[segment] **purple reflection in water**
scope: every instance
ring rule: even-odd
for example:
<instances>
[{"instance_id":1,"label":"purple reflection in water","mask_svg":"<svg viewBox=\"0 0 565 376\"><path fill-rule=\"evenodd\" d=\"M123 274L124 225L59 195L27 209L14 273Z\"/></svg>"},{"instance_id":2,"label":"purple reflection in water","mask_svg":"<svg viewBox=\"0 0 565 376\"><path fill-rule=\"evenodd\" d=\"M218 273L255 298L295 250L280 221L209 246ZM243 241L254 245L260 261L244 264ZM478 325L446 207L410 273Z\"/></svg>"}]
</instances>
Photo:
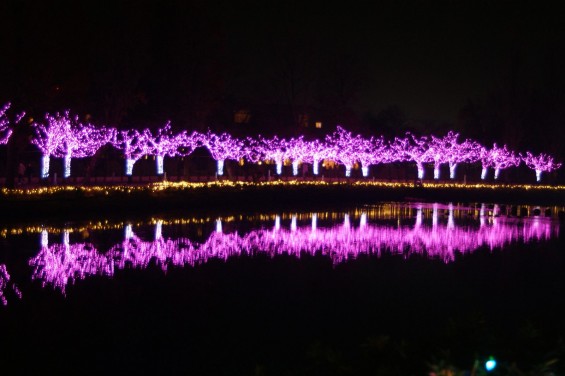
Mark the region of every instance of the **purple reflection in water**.
<instances>
[{"instance_id":1,"label":"purple reflection in water","mask_svg":"<svg viewBox=\"0 0 565 376\"><path fill-rule=\"evenodd\" d=\"M479 212L479 221L462 226L455 223L453 205L445 206L433 204L431 208L431 223L425 216L429 211L421 205L415 205L415 222L413 226L369 223L366 213L361 213L358 220L353 221L346 213L342 223L331 227L319 227L317 214L311 215L311 222L300 226L296 215L292 215L286 229L281 224L281 216L276 216L271 228L262 228L240 235L236 232L224 233L221 220L216 220L215 229L204 243L194 242L187 238L170 239L162 236L163 221L158 221L155 225L154 239L150 241L139 238L134 232L131 225L125 227L123 241L104 253L99 253L91 243L69 243L69 233L64 231L62 243L49 245L47 231L41 234L41 250L30 262L34 269L32 278L42 281L43 285L52 285L64 293L67 285L91 275L112 276L116 269L135 268L143 269L153 262L165 271L171 265L179 267L199 265L213 259L227 260L231 256L266 254L272 257L284 254L298 257L303 253L314 254L318 253L331 258L334 265L364 254L380 255L384 252L395 254L417 254L440 259L447 263L453 261L457 253L465 254L484 246L492 250L519 241L547 240L558 235L558 226L548 218L537 217L524 219L496 217L497 207L489 210L483 205ZM447 220L439 211L447 213Z\"/></svg>"},{"instance_id":2,"label":"purple reflection in water","mask_svg":"<svg viewBox=\"0 0 565 376\"><path fill-rule=\"evenodd\" d=\"M5 306L7 305L8 301L6 296L6 292L10 286L16 296L21 299L22 294L18 288L15 283L10 283L11 276L8 272L5 264L0 264L0 302Z\"/></svg>"}]
</instances>

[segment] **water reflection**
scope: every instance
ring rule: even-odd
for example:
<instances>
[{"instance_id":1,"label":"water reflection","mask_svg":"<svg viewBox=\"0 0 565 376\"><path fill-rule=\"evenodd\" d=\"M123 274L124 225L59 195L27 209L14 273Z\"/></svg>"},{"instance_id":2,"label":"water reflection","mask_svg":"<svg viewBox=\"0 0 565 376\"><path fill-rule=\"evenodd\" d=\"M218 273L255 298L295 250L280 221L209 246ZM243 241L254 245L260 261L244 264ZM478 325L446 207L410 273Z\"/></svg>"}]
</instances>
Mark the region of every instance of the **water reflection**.
<instances>
[{"instance_id":1,"label":"water reflection","mask_svg":"<svg viewBox=\"0 0 565 376\"><path fill-rule=\"evenodd\" d=\"M260 222L258 227L238 233L239 227L229 221L230 230L225 230L221 219L215 220L215 228L204 241L196 241L183 236L169 237L162 235L170 225L159 219L154 224L154 234L152 239L144 239L136 234L136 230L130 223L124 226L123 240L104 252L100 252L95 245L85 242L70 242L69 230L63 231L61 242L50 244L48 230L41 231L40 252L28 262L33 268L33 279L55 287L64 293L68 284L94 275L112 277L117 270L127 268L145 268L154 263L164 271L171 266L179 267L194 266L215 259L226 260L233 256L264 254L272 257L285 254L298 257L302 254L321 254L330 258L335 265L363 254L379 255L386 253L406 255L417 254L440 259L446 262L454 261L457 254L466 254L481 247L500 248L512 242L525 242L546 240L558 235L559 225L550 218L540 217L520 218L500 215L500 207L481 205L479 209L436 204L416 204L411 206L399 205L388 209L388 215L382 215L381 208L363 210L352 213L316 213L304 215L276 215Z\"/></svg>"},{"instance_id":2,"label":"water reflection","mask_svg":"<svg viewBox=\"0 0 565 376\"><path fill-rule=\"evenodd\" d=\"M0 301L4 306L7 305L6 291L11 289L16 296L21 299L21 292L15 283L11 282L11 277L8 272L5 264L0 264Z\"/></svg>"}]
</instances>

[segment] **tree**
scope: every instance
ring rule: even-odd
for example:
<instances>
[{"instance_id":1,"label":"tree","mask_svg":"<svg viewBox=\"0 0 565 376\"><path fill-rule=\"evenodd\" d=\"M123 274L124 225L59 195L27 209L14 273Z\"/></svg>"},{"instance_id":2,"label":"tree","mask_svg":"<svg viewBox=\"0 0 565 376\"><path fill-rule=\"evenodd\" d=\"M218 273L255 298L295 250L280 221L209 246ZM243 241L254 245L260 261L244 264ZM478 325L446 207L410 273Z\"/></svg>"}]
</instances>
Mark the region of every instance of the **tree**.
<instances>
[{"instance_id":1,"label":"tree","mask_svg":"<svg viewBox=\"0 0 565 376\"><path fill-rule=\"evenodd\" d=\"M158 129L155 136L147 129L147 140L151 145L156 157L156 167L158 176L164 174L164 157L166 156L173 157L179 155L187 155L186 152L189 154L195 149L191 139L185 131L175 135L172 134L170 122L167 122L165 126ZM179 151L184 147L184 152Z\"/></svg>"},{"instance_id":2,"label":"tree","mask_svg":"<svg viewBox=\"0 0 565 376\"><path fill-rule=\"evenodd\" d=\"M215 134L209 130L206 134L202 136L202 144L206 146L217 163L217 175L222 177L224 165L226 159L238 160L246 155L246 153L243 142L237 138L233 138L229 133Z\"/></svg>"},{"instance_id":3,"label":"tree","mask_svg":"<svg viewBox=\"0 0 565 376\"><path fill-rule=\"evenodd\" d=\"M450 179L454 179L457 165L462 162L474 162L478 161L481 145L468 139L461 143L456 142L460 134L449 131L444 137L439 138L432 135L429 147L429 151L434 163L434 179L440 179L440 165L443 163L448 163L450 170Z\"/></svg>"},{"instance_id":4,"label":"tree","mask_svg":"<svg viewBox=\"0 0 565 376\"><path fill-rule=\"evenodd\" d=\"M10 126L10 120L7 115L7 112L11 105L8 101L0 110L0 144L7 144L10 137L13 131L13 130ZM25 111L21 115L17 115L13 124L17 124L25 114Z\"/></svg>"},{"instance_id":5,"label":"tree","mask_svg":"<svg viewBox=\"0 0 565 376\"><path fill-rule=\"evenodd\" d=\"M369 139L365 139L360 136L356 136L357 141L356 143L358 150L357 156L361 164L363 178L368 176L368 174L370 165L392 162L396 160L396 154L390 149L382 136L377 138L372 137Z\"/></svg>"},{"instance_id":6,"label":"tree","mask_svg":"<svg viewBox=\"0 0 565 376\"><path fill-rule=\"evenodd\" d=\"M288 156L287 150L288 146L288 140L274 136L270 139L266 139L260 136L259 135L259 140L255 145L257 149L257 153L265 159L274 161L276 165L276 171L277 175L282 175L282 165L284 161Z\"/></svg>"},{"instance_id":7,"label":"tree","mask_svg":"<svg viewBox=\"0 0 565 376\"><path fill-rule=\"evenodd\" d=\"M134 164L141 158L146 155L152 154L154 151L154 147L151 142L152 139L151 132L147 129L141 132L137 130L134 129L130 130L125 130L117 132L116 135L112 141L112 144L118 149L123 151L126 158L126 175L131 178L133 171Z\"/></svg>"},{"instance_id":8,"label":"tree","mask_svg":"<svg viewBox=\"0 0 565 376\"><path fill-rule=\"evenodd\" d=\"M492 149L481 148L479 155L482 165L481 179L485 180L488 167L493 167L495 171L494 177L496 181L499 176L500 170L513 166L519 166L521 159L517 157L513 151L508 150L506 145L500 148L494 143Z\"/></svg>"},{"instance_id":9,"label":"tree","mask_svg":"<svg viewBox=\"0 0 565 376\"><path fill-rule=\"evenodd\" d=\"M304 162L310 152L309 148L309 144L304 141L302 136L295 138L291 138L288 142L287 154L292 161L293 174L294 176L298 175L298 167L299 163Z\"/></svg>"},{"instance_id":10,"label":"tree","mask_svg":"<svg viewBox=\"0 0 565 376\"><path fill-rule=\"evenodd\" d=\"M53 155L57 157L64 157L64 177L67 178L71 176L71 162L72 158L83 158L92 156L103 146L111 141L115 136L116 130L113 128L97 127L89 123L83 123L79 121L77 116L73 117L69 117L69 112L66 112L54 121L64 122L63 142L59 143Z\"/></svg>"},{"instance_id":11,"label":"tree","mask_svg":"<svg viewBox=\"0 0 565 376\"><path fill-rule=\"evenodd\" d=\"M35 137L30 141L39 148L42 153L41 174L41 178L45 179L49 177L49 171L50 157L56 155L64 146L65 139L70 131L70 122L69 113L67 112L61 116L58 112L52 116L48 114L45 115L45 123L32 123L35 133Z\"/></svg>"},{"instance_id":12,"label":"tree","mask_svg":"<svg viewBox=\"0 0 565 376\"><path fill-rule=\"evenodd\" d=\"M303 162L312 163L313 171L314 176L319 174L319 162L325 159L329 159L332 155L333 149L325 142L316 139L312 141L305 141L307 152L303 158Z\"/></svg>"},{"instance_id":13,"label":"tree","mask_svg":"<svg viewBox=\"0 0 565 376\"><path fill-rule=\"evenodd\" d=\"M554 162L553 157L543 153L538 154L540 155L534 155L529 152L526 152L526 155L520 155L521 160L531 169L535 170L536 176L536 181L539 182L541 181L542 172L549 172L560 168L562 164Z\"/></svg>"},{"instance_id":14,"label":"tree","mask_svg":"<svg viewBox=\"0 0 565 376\"><path fill-rule=\"evenodd\" d=\"M355 146L355 140L352 136L351 132L347 131L339 125L334 133L326 136L326 140L332 151L330 157L345 166L345 176L350 178L352 165L358 160L357 154L357 150Z\"/></svg>"},{"instance_id":15,"label":"tree","mask_svg":"<svg viewBox=\"0 0 565 376\"><path fill-rule=\"evenodd\" d=\"M424 163L432 162L434 160L430 157L429 146L429 140L427 136L417 137L408 131L405 138L401 138L395 137L394 141L389 145L395 154L396 160L403 161L412 161L416 163L418 172L418 179L424 179Z\"/></svg>"}]
</instances>

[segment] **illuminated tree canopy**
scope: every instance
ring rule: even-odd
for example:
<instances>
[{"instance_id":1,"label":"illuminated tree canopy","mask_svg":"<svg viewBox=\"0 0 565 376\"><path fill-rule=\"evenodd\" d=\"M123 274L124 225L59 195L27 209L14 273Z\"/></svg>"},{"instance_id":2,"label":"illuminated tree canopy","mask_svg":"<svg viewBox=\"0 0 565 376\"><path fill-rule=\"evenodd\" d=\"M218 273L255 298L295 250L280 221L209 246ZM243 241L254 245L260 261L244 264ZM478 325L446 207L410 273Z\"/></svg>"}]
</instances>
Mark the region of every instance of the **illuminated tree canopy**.
<instances>
[{"instance_id":1,"label":"illuminated tree canopy","mask_svg":"<svg viewBox=\"0 0 565 376\"><path fill-rule=\"evenodd\" d=\"M520 155L520 157L528 167L534 170L536 174L536 181L541 181L541 177L543 172L550 172L561 167L562 163L556 163L552 157L548 155L543 153L535 155L527 151L525 156Z\"/></svg>"},{"instance_id":2,"label":"illuminated tree canopy","mask_svg":"<svg viewBox=\"0 0 565 376\"><path fill-rule=\"evenodd\" d=\"M112 143L117 149L122 150L126 159L126 176L132 176L134 164L141 158L146 155L151 155L154 151L154 147L152 143L152 137L151 132L147 129L141 132L134 129L130 130L120 131L116 133L116 137L112 141Z\"/></svg>"},{"instance_id":3,"label":"illuminated tree canopy","mask_svg":"<svg viewBox=\"0 0 565 376\"><path fill-rule=\"evenodd\" d=\"M520 165L522 161L530 168L536 171L536 179L540 181L542 172L550 172L562 166L549 155L544 153L535 156L528 152L523 155L509 149L506 145L499 147L495 142L490 149L471 139L459 140L459 133L449 131L444 136L426 135L417 136L409 132L403 137L395 137L391 142L382 136L365 137L353 134L339 125L334 132L326 135L323 139L305 140L304 135L288 139L275 136L267 138L261 136L239 139L226 132L219 134L209 131L205 133L183 131L174 135L169 121L154 133L148 128L141 131L136 129L118 130L79 121L78 116L71 116L68 111L62 114L46 115L44 122L33 123L34 135L31 141L42 153L42 178L48 178L50 157L64 158L65 177L70 176L70 162L72 158L82 158L94 155L98 149L108 143L122 151L126 160L126 175L131 176L135 162L146 155L154 156L157 162L157 175L164 174L163 157L187 156L200 146L206 147L217 164L216 175L223 176L225 160L245 160L250 163L275 162L276 174L281 176L283 164L291 162L293 175L298 175L298 166L303 163L312 164L313 175L319 175L319 163L326 159L345 166L345 175L349 177L354 166L360 165L363 177L369 177L369 166L397 162L412 162L416 164L419 179L423 179L426 163L434 166L434 179L439 179L441 164L449 164L450 179L454 179L457 166L461 163L482 163L481 179L485 179L489 168L494 168L494 180L498 179L501 170ZM5 113L11 105L7 104L0 110L0 142L6 143L11 133L10 125L19 122L23 114L10 121Z\"/></svg>"},{"instance_id":4,"label":"illuminated tree canopy","mask_svg":"<svg viewBox=\"0 0 565 376\"><path fill-rule=\"evenodd\" d=\"M400 138L396 137L390 146L394 152L395 156L398 161L410 161L416 163L418 172L418 179L424 179L424 163L434 162L429 148L429 138L426 136L417 137L411 133L407 132L405 138Z\"/></svg>"},{"instance_id":5,"label":"illuminated tree canopy","mask_svg":"<svg viewBox=\"0 0 565 376\"><path fill-rule=\"evenodd\" d=\"M491 167L495 169L494 179L498 180L500 171L509 167L520 165L520 158L516 156L514 151L508 150L506 144L501 148L495 143L491 149L482 148L479 154L482 165L481 179L485 179L488 167Z\"/></svg>"},{"instance_id":6,"label":"illuminated tree canopy","mask_svg":"<svg viewBox=\"0 0 565 376\"><path fill-rule=\"evenodd\" d=\"M18 124L26 113L24 112L15 116L15 117L11 122L8 115L8 111L11 106L9 102L3 105L0 109L0 144L6 144L12 134L13 130L12 126Z\"/></svg>"},{"instance_id":7,"label":"illuminated tree canopy","mask_svg":"<svg viewBox=\"0 0 565 376\"><path fill-rule=\"evenodd\" d=\"M212 156L217 162L217 176L223 176L223 170L225 159L238 160L246 155L244 145L242 141L233 137L229 133L216 134L210 131L209 131L204 135L202 137L202 143L210 152Z\"/></svg>"}]
</instances>

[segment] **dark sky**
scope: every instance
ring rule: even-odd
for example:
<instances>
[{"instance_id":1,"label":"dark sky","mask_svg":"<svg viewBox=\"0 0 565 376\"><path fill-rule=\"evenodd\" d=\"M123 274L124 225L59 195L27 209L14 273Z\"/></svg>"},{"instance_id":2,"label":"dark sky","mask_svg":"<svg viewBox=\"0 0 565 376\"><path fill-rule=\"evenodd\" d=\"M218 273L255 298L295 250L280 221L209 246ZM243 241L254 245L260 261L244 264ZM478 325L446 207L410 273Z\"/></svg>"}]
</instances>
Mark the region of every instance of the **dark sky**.
<instances>
[{"instance_id":1,"label":"dark sky","mask_svg":"<svg viewBox=\"0 0 565 376\"><path fill-rule=\"evenodd\" d=\"M375 112L389 104L397 104L412 117L419 118L453 121L458 111L468 99L480 99L499 86L516 71L522 83L534 87L544 85L548 68L555 60L563 62L563 22L555 8L541 2L532 2L527 5L512 1L438 1L344 2L333 5L316 2L285 2L273 6L269 1L261 5L233 6L224 9L233 38L231 47L241 50L235 56L243 62L238 65L253 67L254 71L261 70L260 64L271 64L268 36L274 34L298 49L302 48L311 53L321 52L320 64L324 66L328 53L346 53L356 57L367 81L359 105Z\"/></svg>"},{"instance_id":2,"label":"dark sky","mask_svg":"<svg viewBox=\"0 0 565 376\"><path fill-rule=\"evenodd\" d=\"M125 78L123 72L138 77L148 90L149 103L158 103L181 91L202 91L213 86L207 83L195 84L201 76L213 81L215 72L222 72L220 95L241 101L262 99L268 101L281 93L280 77L292 67L297 99L306 104L316 100L321 92L335 83L336 77L344 79L350 104L358 111L376 113L390 105L398 105L409 118L449 122L455 122L458 111L470 100L481 100L514 80L522 86L542 89L557 75L561 77L564 64L564 36L561 15L550 3L536 2L521 4L511 1L434 1L346 2L330 5L325 1L233 1L229 2L197 1L54 1L2 0L1 55L0 99L36 98L62 82L68 87L84 73L95 78L88 95L103 96L104 87ZM116 66L122 67L113 80L109 71ZM77 88L78 93L68 98L86 101ZM181 72L189 78L175 78L175 72ZM186 71L200 69L189 77ZM97 78L103 72L107 81ZM38 93L30 94L32 85ZM169 90L167 82L177 88Z\"/></svg>"}]
</instances>

